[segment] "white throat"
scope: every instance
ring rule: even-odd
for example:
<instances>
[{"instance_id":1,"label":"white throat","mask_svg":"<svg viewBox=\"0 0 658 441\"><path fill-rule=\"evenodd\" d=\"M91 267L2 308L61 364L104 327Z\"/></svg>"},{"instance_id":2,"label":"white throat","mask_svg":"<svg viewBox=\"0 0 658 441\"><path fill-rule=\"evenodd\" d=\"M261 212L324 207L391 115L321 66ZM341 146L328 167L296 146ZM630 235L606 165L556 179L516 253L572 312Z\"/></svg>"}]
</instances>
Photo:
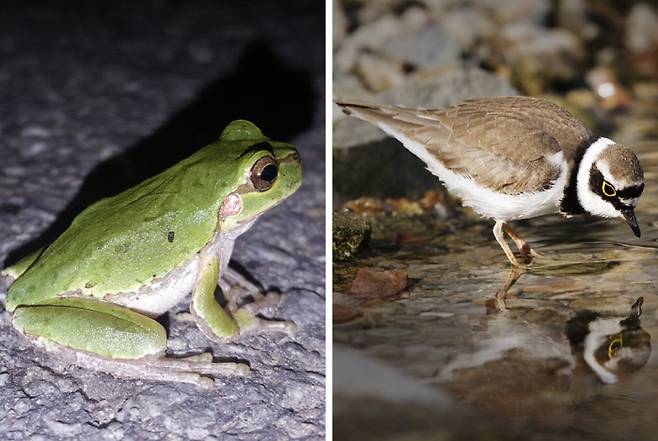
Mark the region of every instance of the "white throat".
<instances>
[{"instance_id":1,"label":"white throat","mask_svg":"<svg viewBox=\"0 0 658 441\"><path fill-rule=\"evenodd\" d=\"M577 191L578 199L583 208L589 213L597 216L610 218L622 216L620 212L616 210L612 204L604 200L590 189L590 170L603 151L610 146L616 144L611 139L600 137L588 147L579 165L577 175Z\"/></svg>"}]
</instances>

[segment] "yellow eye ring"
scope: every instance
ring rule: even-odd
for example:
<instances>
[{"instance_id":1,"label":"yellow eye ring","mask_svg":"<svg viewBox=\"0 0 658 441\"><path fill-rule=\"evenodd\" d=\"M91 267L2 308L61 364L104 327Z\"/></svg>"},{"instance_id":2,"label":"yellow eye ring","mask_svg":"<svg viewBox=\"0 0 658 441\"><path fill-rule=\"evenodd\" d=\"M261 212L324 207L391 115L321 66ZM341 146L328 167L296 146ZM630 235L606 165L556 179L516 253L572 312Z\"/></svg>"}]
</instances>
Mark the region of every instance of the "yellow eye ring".
<instances>
[{"instance_id":1,"label":"yellow eye ring","mask_svg":"<svg viewBox=\"0 0 658 441\"><path fill-rule=\"evenodd\" d=\"M605 196L612 197L616 196L617 193L616 190L611 184L604 180L602 184L602 191Z\"/></svg>"},{"instance_id":2,"label":"yellow eye ring","mask_svg":"<svg viewBox=\"0 0 658 441\"><path fill-rule=\"evenodd\" d=\"M611 341L608 347L608 358L611 359L619 354L620 350L623 348L623 340L622 335L621 333L611 337Z\"/></svg>"}]
</instances>

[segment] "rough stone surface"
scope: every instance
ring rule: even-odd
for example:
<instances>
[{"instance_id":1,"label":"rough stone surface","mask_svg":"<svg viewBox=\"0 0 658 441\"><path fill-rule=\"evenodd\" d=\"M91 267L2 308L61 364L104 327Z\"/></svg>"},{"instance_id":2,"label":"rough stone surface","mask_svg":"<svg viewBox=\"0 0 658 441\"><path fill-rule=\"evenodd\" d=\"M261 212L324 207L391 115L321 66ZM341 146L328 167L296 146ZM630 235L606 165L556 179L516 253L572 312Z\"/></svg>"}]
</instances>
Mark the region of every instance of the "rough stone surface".
<instances>
[{"instance_id":1,"label":"rough stone surface","mask_svg":"<svg viewBox=\"0 0 658 441\"><path fill-rule=\"evenodd\" d=\"M551 6L550 1L544 0L526 0L521 2L517 0L477 0L475 3L478 7L489 10L492 15L501 23L508 23L514 21L523 21L542 22L550 11Z\"/></svg>"},{"instance_id":2,"label":"rough stone surface","mask_svg":"<svg viewBox=\"0 0 658 441\"><path fill-rule=\"evenodd\" d=\"M400 34L390 38L385 42L383 48L386 53L395 58L415 67L421 68L425 68L443 65L457 64L459 60L461 49L458 43L438 25L433 25L415 32L409 32Z\"/></svg>"},{"instance_id":3,"label":"rough stone surface","mask_svg":"<svg viewBox=\"0 0 658 441\"><path fill-rule=\"evenodd\" d=\"M324 12L322 3L301 1L273 2L176 2L163 0L119 4L82 2L78 4L4 5L0 14L0 180L0 262L10 263L35 246L47 244L82 208L101 197L121 191L185 157L214 138L229 120L241 117L253 120L270 136L297 144L304 162L305 182L299 193L264 216L237 244L234 260L265 287L277 287L285 294L283 303L268 315L295 320L301 326L296 336L257 335L220 345L209 342L193 324L179 321L171 313L162 319L169 334L169 347L175 354L211 349L216 357L248 360L255 372L250 378L220 378L214 390L202 390L190 385L126 380L72 366L34 348L12 330L8 313L0 312L0 439L159 439L182 440L324 439L324 354Z\"/></svg>"},{"instance_id":4,"label":"rough stone surface","mask_svg":"<svg viewBox=\"0 0 658 441\"><path fill-rule=\"evenodd\" d=\"M653 50L658 43L658 14L652 7L645 3L639 3L634 5L627 18L626 33L626 43L629 49L634 52L641 52Z\"/></svg>"},{"instance_id":5,"label":"rough stone surface","mask_svg":"<svg viewBox=\"0 0 658 441\"><path fill-rule=\"evenodd\" d=\"M529 22L516 22L505 27L501 32L501 39L507 47L505 55L515 74L517 83L532 95L537 95L543 92L550 81L571 81L580 73L580 66L585 56L584 48L575 35L566 29L555 29L549 30Z\"/></svg>"},{"instance_id":6,"label":"rough stone surface","mask_svg":"<svg viewBox=\"0 0 658 441\"><path fill-rule=\"evenodd\" d=\"M440 16L441 24L444 29L454 38L459 42L462 48L468 49L475 45L478 40L486 40L495 35L497 29L493 21L483 11L476 9L468 9L464 8L448 12Z\"/></svg>"},{"instance_id":7,"label":"rough stone surface","mask_svg":"<svg viewBox=\"0 0 658 441\"><path fill-rule=\"evenodd\" d=\"M404 82L404 68L403 64L391 58L375 53L365 52L360 55L355 66L355 72L361 79L368 89L375 92L380 92L398 86Z\"/></svg>"},{"instance_id":8,"label":"rough stone surface","mask_svg":"<svg viewBox=\"0 0 658 441\"><path fill-rule=\"evenodd\" d=\"M334 72L343 73L349 72L353 67L357 60L360 52L366 49L371 50L379 49L387 39L398 34L403 29L403 25L392 16L386 16L374 22L369 23L361 27L351 34L342 43L334 55L333 64L333 68Z\"/></svg>"}]
</instances>

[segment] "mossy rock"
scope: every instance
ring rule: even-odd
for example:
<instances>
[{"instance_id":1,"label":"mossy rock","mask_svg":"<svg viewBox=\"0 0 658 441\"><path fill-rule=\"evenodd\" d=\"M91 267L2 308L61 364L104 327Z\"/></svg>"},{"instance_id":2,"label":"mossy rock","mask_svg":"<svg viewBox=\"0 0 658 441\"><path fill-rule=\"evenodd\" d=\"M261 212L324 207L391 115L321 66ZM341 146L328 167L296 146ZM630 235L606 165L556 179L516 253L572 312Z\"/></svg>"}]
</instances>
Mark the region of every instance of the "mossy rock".
<instances>
[{"instance_id":1,"label":"mossy rock","mask_svg":"<svg viewBox=\"0 0 658 441\"><path fill-rule=\"evenodd\" d=\"M371 232L371 227L369 222L363 217L353 213L342 211L333 211L332 241L333 259L340 261L351 260L355 258L359 250L363 248L369 241Z\"/></svg>"}]
</instances>

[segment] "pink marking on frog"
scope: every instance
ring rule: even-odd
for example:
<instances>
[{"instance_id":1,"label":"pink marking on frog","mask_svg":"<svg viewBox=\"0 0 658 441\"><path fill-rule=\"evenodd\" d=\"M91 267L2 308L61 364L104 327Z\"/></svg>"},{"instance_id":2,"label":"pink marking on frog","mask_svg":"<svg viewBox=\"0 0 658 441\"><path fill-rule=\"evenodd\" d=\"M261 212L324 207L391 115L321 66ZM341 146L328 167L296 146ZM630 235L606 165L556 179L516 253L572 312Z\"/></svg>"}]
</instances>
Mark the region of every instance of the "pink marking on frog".
<instances>
[{"instance_id":1,"label":"pink marking on frog","mask_svg":"<svg viewBox=\"0 0 658 441\"><path fill-rule=\"evenodd\" d=\"M223 220L229 217L237 215L241 211L242 207L242 202L241 197L235 193L231 193L226 196L222 204L220 211L220 215L222 220Z\"/></svg>"}]
</instances>

